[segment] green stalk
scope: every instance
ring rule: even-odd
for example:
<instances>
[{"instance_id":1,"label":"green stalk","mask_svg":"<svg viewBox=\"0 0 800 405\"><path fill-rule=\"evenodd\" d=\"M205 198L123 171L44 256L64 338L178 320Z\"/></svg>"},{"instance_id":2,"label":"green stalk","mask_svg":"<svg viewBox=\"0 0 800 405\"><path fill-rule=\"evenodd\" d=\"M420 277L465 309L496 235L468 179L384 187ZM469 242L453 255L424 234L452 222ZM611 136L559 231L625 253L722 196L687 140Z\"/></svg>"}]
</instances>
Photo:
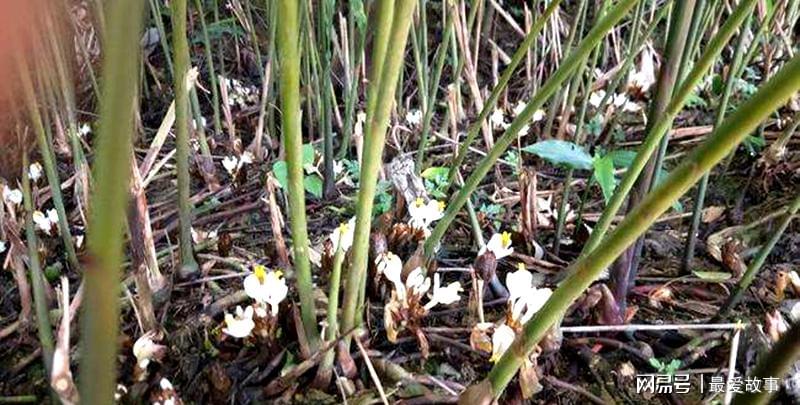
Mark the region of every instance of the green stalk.
<instances>
[{"instance_id":1,"label":"green stalk","mask_svg":"<svg viewBox=\"0 0 800 405\"><path fill-rule=\"evenodd\" d=\"M189 173L189 100L186 95L186 81L189 65L189 51L186 33L187 21L187 0L173 0L171 4L173 33L173 48L175 73L173 77L174 81L175 103L176 160L178 185L178 199L180 230L180 240L181 266L179 270L179 276L184 279L195 276L199 272L199 267L194 257L192 243L191 231L192 213L191 190L191 179Z\"/></svg>"},{"instance_id":2,"label":"green stalk","mask_svg":"<svg viewBox=\"0 0 800 405\"><path fill-rule=\"evenodd\" d=\"M333 27L333 20L335 5L335 0L321 0L318 13L319 18L318 33L320 74L321 78L320 86L321 108L321 121L320 130L323 136L323 157L324 163L323 176L324 180L323 191L324 196L332 196L335 188L334 165L334 151L332 127L332 112L335 107L335 96L332 90L331 71L332 51L332 39L330 34Z\"/></svg>"},{"instance_id":3,"label":"green stalk","mask_svg":"<svg viewBox=\"0 0 800 405\"><path fill-rule=\"evenodd\" d=\"M45 294L45 279L41 267L38 250L38 242L32 217L34 210L28 171L29 164L27 151L23 151L22 185L23 189L23 200L25 211L25 219L26 239L28 250L28 263L32 285L37 325L37 333L42 349L42 356L47 375L51 375L54 346L52 327L50 322L47 298Z\"/></svg>"},{"instance_id":4,"label":"green stalk","mask_svg":"<svg viewBox=\"0 0 800 405\"><path fill-rule=\"evenodd\" d=\"M718 317L726 317L741 299L744 293L752 283L774 247L780 239L800 208L800 194L798 194L792 202L788 205L786 213L783 216L777 228L773 230L771 236L765 245L760 249L756 258L752 261L744 274L737 284L726 302L721 308Z\"/></svg>"},{"instance_id":5,"label":"green stalk","mask_svg":"<svg viewBox=\"0 0 800 405\"><path fill-rule=\"evenodd\" d=\"M345 254L344 250L337 246L334 258L332 270L329 282L328 304L327 311L327 327L325 337L325 342L332 342L337 339L339 333L338 322L339 296L341 280L341 270ZM329 378L330 372L336 352L332 350L327 352L321 363L319 375L325 376Z\"/></svg>"},{"instance_id":6,"label":"green stalk","mask_svg":"<svg viewBox=\"0 0 800 405\"><path fill-rule=\"evenodd\" d=\"M628 169L602 214L583 250L582 254L586 254L595 249L604 238L606 233L646 163L670 128L675 117L682 108L695 86L700 81L716 60L718 55L750 12L757 0L743 0L720 29L717 34L709 43L705 51L672 98L665 111L649 130L647 136L640 147L634 160Z\"/></svg>"},{"instance_id":7,"label":"green stalk","mask_svg":"<svg viewBox=\"0 0 800 405\"><path fill-rule=\"evenodd\" d=\"M348 22L349 26L350 52L349 59L350 63L349 70L349 82L346 81L347 92L345 96L345 113L343 133L338 154L339 159L346 157L352 135L355 113L355 107L358 100L359 68L362 62L362 57L366 36L365 21L359 22L355 21L360 17L357 16L356 1L351 1L349 4ZM359 3L363 8L363 3ZM357 31L357 35L353 34Z\"/></svg>"},{"instance_id":8,"label":"green stalk","mask_svg":"<svg viewBox=\"0 0 800 405\"><path fill-rule=\"evenodd\" d=\"M369 135L370 131L369 126L371 123L378 100L377 100L381 87L382 71L384 66L381 62L385 60L394 18L395 8L395 0L378 0L376 14L376 31L374 35L373 42L372 59L373 63L370 69L367 91L367 101L365 129L364 133Z\"/></svg>"},{"instance_id":9,"label":"green stalk","mask_svg":"<svg viewBox=\"0 0 800 405\"><path fill-rule=\"evenodd\" d=\"M277 40L280 70L280 95L281 99L283 142L286 156L287 166L289 215L292 235L292 246L294 254L294 263L301 308L301 315L306 336L312 349L318 348L320 339L316 319L311 272L308 251L308 242L305 200L305 192L303 184L301 115L300 106L300 91L299 14L297 0L280 0L278 4L278 35Z\"/></svg>"},{"instance_id":10,"label":"green stalk","mask_svg":"<svg viewBox=\"0 0 800 405\"><path fill-rule=\"evenodd\" d=\"M761 379L773 377L781 379L788 373L791 366L797 361L800 356L800 322L796 322L780 339L769 352L763 355L750 377L756 377ZM732 405L767 405L774 392L764 389L758 392L749 390L734 397Z\"/></svg>"},{"instance_id":11,"label":"green stalk","mask_svg":"<svg viewBox=\"0 0 800 405\"><path fill-rule=\"evenodd\" d=\"M373 50L373 65L384 65L381 69L380 87L372 90L369 95L373 99L368 101L368 106L373 105L373 114L368 116L367 131L364 140L360 182L356 211L356 225L352 253L350 270L348 274L343 305L342 330L349 330L356 326L356 312L361 312L357 307L363 295L363 288L366 282L366 274L372 213L388 123L401 70L416 0L396 0L392 14L391 30L386 37L385 53L382 58L375 57L379 50ZM387 31L387 27L378 26L378 33ZM378 5L381 9L390 1L384 0ZM386 14L386 10L380 10L379 13Z\"/></svg>"},{"instance_id":12,"label":"green stalk","mask_svg":"<svg viewBox=\"0 0 800 405\"><path fill-rule=\"evenodd\" d=\"M128 174L130 169L131 141L134 128L134 116L140 51L139 42L144 3L137 1L108 2L108 28L104 51L103 78L103 94L100 105L101 110L95 157L95 193L88 237L88 246L91 259L84 276L85 294L82 309L80 392L81 402L89 404L112 403L116 384L117 346L119 314L119 297L120 269L128 195Z\"/></svg>"},{"instance_id":13,"label":"green stalk","mask_svg":"<svg viewBox=\"0 0 800 405\"><path fill-rule=\"evenodd\" d=\"M603 38L610 29L625 16L638 0L622 0L607 13L592 29L570 55L561 64L551 77L534 96L521 113L516 117L502 136L496 140L495 145L489 152L477 165L474 171L467 179L457 193L425 243L425 254L429 259L433 256L434 248L440 241L447 229L466 202L471 194L477 187L493 165L516 139L519 132L531 119L535 111L541 107L559 88L563 82L567 80L580 63ZM463 148L466 143L461 143Z\"/></svg>"},{"instance_id":14,"label":"green stalk","mask_svg":"<svg viewBox=\"0 0 800 405\"><path fill-rule=\"evenodd\" d=\"M212 104L215 135L222 133L222 129L219 104L219 92L216 72L214 66L211 44L205 19L205 14L203 9L202 0L194 0L195 6L198 12L201 26L204 48L209 77L209 81L212 93ZM200 124L198 121L197 125L199 128Z\"/></svg>"},{"instance_id":15,"label":"green stalk","mask_svg":"<svg viewBox=\"0 0 800 405\"><path fill-rule=\"evenodd\" d=\"M442 42L437 49L434 61L434 69L431 82L426 88L420 88L419 92L428 91L427 100L424 104L425 106L420 141L417 154L415 168L418 174L422 171L426 149L429 137L434 108L434 102L437 98L440 84L441 75L448 51L448 42ZM447 19L445 29L442 38L449 38L453 31L455 12L453 9L456 6L452 2L448 5L450 10L447 14Z\"/></svg>"},{"instance_id":16,"label":"green stalk","mask_svg":"<svg viewBox=\"0 0 800 405\"><path fill-rule=\"evenodd\" d=\"M578 259L570 268L570 275L553 293L551 297L529 322L525 324L523 332L493 367L485 381L472 387L462 394L462 398L497 398L514 376L526 357L563 315L568 306L594 282L603 270L608 266L647 229L663 213L705 173L718 163L766 118L785 103L800 87L800 57L795 57L709 136L708 140L698 147L655 189L646 196L642 202L631 211L614 231L595 249Z\"/></svg>"},{"instance_id":17,"label":"green stalk","mask_svg":"<svg viewBox=\"0 0 800 405\"><path fill-rule=\"evenodd\" d=\"M746 33L744 28L748 27L752 18L752 14L748 14L740 32L739 37L734 53L733 60L730 65L729 74L726 80L724 91L717 110L715 120L714 127L719 126L725 117L729 101L732 94L734 85L738 78L735 74L740 71L738 68L742 63L744 54ZM698 186L692 216L692 220L685 247L685 252L683 262L684 271L689 271L694 258L699 227L701 220L705 197L709 179L709 172L701 180Z\"/></svg>"},{"instance_id":18,"label":"green stalk","mask_svg":"<svg viewBox=\"0 0 800 405\"><path fill-rule=\"evenodd\" d=\"M455 174L460 167L468 152L469 148L480 131L483 123L489 115L494 109L499 98L511 79L520 63L525 59L528 51L551 16L558 8L562 0L553 0L548 6L543 13L532 25L529 32L515 52L510 62L494 87L489 97L485 100L484 105L478 116L470 127L465 138L461 143L458 152L451 165L448 182L450 186L447 188L452 188L455 182ZM574 63L579 60L573 60ZM538 92L535 96L539 96ZM531 118L529 117L526 122Z\"/></svg>"},{"instance_id":19,"label":"green stalk","mask_svg":"<svg viewBox=\"0 0 800 405\"><path fill-rule=\"evenodd\" d=\"M61 192L61 181L58 174L56 164L56 158L51 147L52 142L47 139L46 130L37 102L36 95L28 63L24 54L15 57L24 94L26 107L31 120L36 139L42 158L43 167L50 187L54 206L58 215L59 229L70 266L79 271L82 267L77 258L69 223Z\"/></svg>"}]
</instances>

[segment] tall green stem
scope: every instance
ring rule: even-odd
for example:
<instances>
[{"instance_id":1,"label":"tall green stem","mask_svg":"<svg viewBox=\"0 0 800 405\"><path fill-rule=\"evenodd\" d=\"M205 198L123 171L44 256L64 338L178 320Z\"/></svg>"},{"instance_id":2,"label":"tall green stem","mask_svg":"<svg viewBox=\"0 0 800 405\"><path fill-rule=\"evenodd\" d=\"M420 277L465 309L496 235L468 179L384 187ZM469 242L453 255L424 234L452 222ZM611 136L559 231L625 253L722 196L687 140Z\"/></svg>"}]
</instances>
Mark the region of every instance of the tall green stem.
<instances>
[{"instance_id":1,"label":"tall green stem","mask_svg":"<svg viewBox=\"0 0 800 405\"><path fill-rule=\"evenodd\" d=\"M81 344L80 395L83 403L91 404L112 403L116 384L116 357L119 315L119 288L125 214L128 202L128 173L130 169L131 142L134 125L134 116L140 51L139 40L143 10L143 1L115 1L107 4L107 33L104 52L102 98L100 102L100 117L95 159L95 190L88 237L88 247L91 259L84 275L85 293L83 305Z\"/></svg>"},{"instance_id":2,"label":"tall green stem","mask_svg":"<svg viewBox=\"0 0 800 405\"><path fill-rule=\"evenodd\" d=\"M425 255L429 258L433 256L434 249L469 197L494 164L517 138L517 134L530 121L534 114L559 88L564 81L568 79L570 75L612 27L625 16L630 9L636 4L637 0L622 0L612 9L596 24L579 45L559 67L514 120L504 134L496 141L494 146L489 152L477 165L474 171L466 180L431 233L425 244Z\"/></svg>"},{"instance_id":3,"label":"tall green stem","mask_svg":"<svg viewBox=\"0 0 800 405\"><path fill-rule=\"evenodd\" d=\"M785 103L800 87L800 57L795 57L788 63L749 100L744 104L710 135L707 141L698 147L655 189L646 196L643 201L630 212L615 230L598 245L596 249L581 257L571 267L570 275L553 293L551 297L529 322L525 324L523 332L493 367L485 381L468 389L461 397L482 398L498 397L513 377L527 356L561 317L570 304L588 288L592 282L664 212L704 174L720 161L766 118Z\"/></svg>"},{"instance_id":4,"label":"tall green stem","mask_svg":"<svg viewBox=\"0 0 800 405\"><path fill-rule=\"evenodd\" d=\"M283 141L287 164L289 214L292 236L292 246L294 254L294 266L300 300L302 321L306 336L312 348L318 347L320 339L316 319L311 272L309 260L307 226L303 180L303 163L300 100L300 61L299 42L300 38L298 2L294 0L280 0L278 6L278 35L277 39L280 69L280 93L282 112L282 125Z\"/></svg>"},{"instance_id":5,"label":"tall green stem","mask_svg":"<svg viewBox=\"0 0 800 405\"><path fill-rule=\"evenodd\" d=\"M192 214L191 191L191 179L189 173L189 134L188 130L189 118L189 99L186 94L187 76L189 65L189 51L186 33L187 21L187 0L173 0L171 4L173 32L173 46L175 74L173 75L175 94L175 106L176 158L177 168L179 220L180 224L180 243L181 265L179 272L180 278L189 278L195 276L200 269L194 257L191 233Z\"/></svg>"},{"instance_id":6,"label":"tall green stem","mask_svg":"<svg viewBox=\"0 0 800 405\"><path fill-rule=\"evenodd\" d=\"M343 305L342 330L350 330L355 326L359 302L365 282L373 205L381 163L387 128L404 56L413 13L417 0L396 0L392 16L391 30L387 36L384 58L380 59L373 57L373 64L382 65L380 87L369 94L372 100L368 100L368 109L371 104L374 108L372 116L368 115L367 131L364 141L364 149L360 177L360 183L356 211L356 225L352 251L351 266L348 275ZM378 6L382 8L390 1L384 0ZM387 29L378 27L378 33Z\"/></svg>"},{"instance_id":7,"label":"tall green stem","mask_svg":"<svg viewBox=\"0 0 800 405\"><path fill-rule=\"evenodd\" d=\"M738 67L743 61L746 38L745 28L749 26L753 14L749 14L740 32L739 37L734 53L733 60L728 71L729 75L727 77L723 94L716 112L714 127L719 126L726 115L729 99L733 92L733 88L739 76L736 75L739 71ZM683 265L684 271L690 271L694 256L699 227L701 220L705 197L709 179L709 172L701 180L698 187L695 199L695 203L692 214L692 219L685 247Z\"/></svg>"},{"instance_id":8,"label":"tall green stem","mask_svg":"<svg viewBox=\"0 0 800 405\"><path fill-rule=\"evenodd\" d=\"M221 134L222 130L220 114L219 97L219 91L217 81L217 76L213 60L211 42L209 36L202 3L202 0L194 0L195 6L199 14L204 46L204 50L207 66L212 95L213 122L215 134ZM198 127L202 124L198 122L196 124Z\"/></svg>"}]
</instances>

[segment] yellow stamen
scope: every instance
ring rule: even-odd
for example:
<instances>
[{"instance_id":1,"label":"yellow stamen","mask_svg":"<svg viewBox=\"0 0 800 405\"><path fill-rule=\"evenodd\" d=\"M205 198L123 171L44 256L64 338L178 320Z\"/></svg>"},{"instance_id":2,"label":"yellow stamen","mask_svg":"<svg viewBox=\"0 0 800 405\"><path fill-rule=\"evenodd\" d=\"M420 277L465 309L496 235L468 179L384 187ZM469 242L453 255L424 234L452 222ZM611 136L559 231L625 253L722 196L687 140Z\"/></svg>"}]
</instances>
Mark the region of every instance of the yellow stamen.
<instances>
[{"instance_id":1,"label":"yellow stamen","mask_svg":"<svg viewBox=\"0 0 800 405\"><path fill-rule=\"evenodd\" d=\"M441 212L445 210L446 204L444 201L438 201L438 208L440 212Z\"/></svg>"},{"instance_id":2,"label":"yellow stamen","mask_svg":"<svg viewBox=\"0 0 800 405\"><path fill-rule=\"evenodd\" d=\"M418 208L424 206L424 200L422 197L418 197L415 201L415 206Z\"/></svg>"},{"instance_id":3,"label":"yellow stamen","mask_svg":"<svg viewBox=\"0 0 800 405\"><path fill-rule=\"evenodd\" d=\"M525 264L521 262L519 262L517 266L518 268L518 270L527 271L527 269Z\"/></svg>"},{"instance_id":4,"label":"yellow stamen","mask_svg":"<svg viewBox=\"0 0 800 405\"><path fill-rule=\"evenodd\" d=\"M267 274L266 271L266 267L262 265L258 264L254 266L254 273L261 284L265 282Z\"/></svg>"},{"instance_id":5,"label":"yellow stamen","mask_svg":"<svg viewBox=\"0 0 800 405\"><path fill-rule=\"evenodd\" d=\"M347 233L348 229L348 224L346 223L341 223L339 227L339 231L341 235L343 235Z\"/></svg>"},{"instance_id":6,"label":"yellow stamen","mask_svg":"<svg viewBox=\"0 0 800 405\"><path fill-rule=\"evenodd\" d=\"M511 243L511 234L508 232L503 232L501 236L501 243L504 248L510 247Z\"/></svg>"}]
</instances>

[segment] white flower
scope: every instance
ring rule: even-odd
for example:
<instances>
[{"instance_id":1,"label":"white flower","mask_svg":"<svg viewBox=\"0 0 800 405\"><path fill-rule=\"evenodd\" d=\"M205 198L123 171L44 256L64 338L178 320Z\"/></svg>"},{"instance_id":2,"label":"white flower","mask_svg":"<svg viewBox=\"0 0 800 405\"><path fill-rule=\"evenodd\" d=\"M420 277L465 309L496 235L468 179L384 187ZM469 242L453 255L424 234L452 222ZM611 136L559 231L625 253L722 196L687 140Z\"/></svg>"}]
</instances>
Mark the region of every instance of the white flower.
<instances>
[{"instance_id":1,"label":"white flower","mask_svg":"<svg viewBox=\"0 0 800 405\"><path fill-rule=\"evenodd\" d=\"M533 118L532 117L533 122L538 122L544 119L545 117L545 111L541 109L537 109L534 113Z\"/></svg>"},{"instance_id":2,"label":"white flower","mask_svg":"<svg viewBox=\"0 0 800 405\"><path fill-rule=\"evenodd\" d=\"M433 222L442 218L444 214L445 204L446 203L431 199L426 205L423 198L419 197L413 203L409 204L408 209L410 217L411 217L408 223L412 228L423 230L426 236L429 234L429 227Z\"/></svg>"},{"instance_id":3,"label":"white flower","mask_svg":"<svg viewBox=\"0 0 800 405\"><path fill-rule=\"evenodd\" d=\"M492 336L492 355L490 359L491 362L496 362L512 344L516 336L514 330L506 324L502 324L496 328Z\"/></svg>"},{"instance_id":4,"label":"white flower","mask_svg":"<svg viewBox=\"0 0 800 405\"><path fill-rule=\"evenodd\" d=\"M91 133L91 128L88 123L83 123L78 130L78 134L82 137L84 137L90 133Z\"/></svg>"},{"instance_id":5,"label":"white flower","mask_svg":"<svg viewBox=\"0 0 800 405\"><path fill-rule=\"evenodd\" d=\"M505 116L502 110L498 108L494 110L489 119L491 124L494 129L506 129L511 125L505 122Z\"/></svg>"},{"instance_id":6,"label":"white flower","mask_svg":"<svg viewBox=\"0 0 800 405\"><path fill-rule=\"evenodd\" d=\"M484 254L487 250L493 253L497 260L508 256L512 254L514 250L511 246L511 234L508 232L502 232L502 234L497 233L492 236L489 241L480 251L478 255Z\"/></svg>"},{"instance_id":7,"label":"white flower","mask_svg":"<svg viewBox=\"0 0 800 405\"><path fill-rule=\"evenodd\" d=\"M156 334L153 332L148 332L137 339L132 348L133 353L137 360L137 364L140 369L146 369L152 359L159 359L163 354L167 347L155 343L152 339Z\"/></svg>"},{"instance_id":8,"label":"white flower","mask_svg":"<svg viewBox=\"0 0 800 405\"><path fill-rule=\"evenodd\" d=\"M233 175L238 168L239 166L239 160L237 157L233 156L227 156L223 158L222 163L223 166L229 174Z\"/></svg>"},{"instance_id":9,"label":"white flower","mask_svg":"<svg viewBox=\"0 0 800 405\"><path fill-rule=\"evenodd\" d=\"M598 91L591 93L589 100L589 104L596 108L600 108L600 104L605 97L606 93L604 90L598 90Z\"/></svg>"},{"instance_id":10,"label":"white flower","mask_svg":"<svg viewBox=\"0 0 800 405\"><path fill-rule=\"evenodd\" d=\"M247 164L249 164L253 163L254 159L254 155L249 151L244 151L240 157L239 160L239 167L241 167Z\"/></svg>"},{"instance_id":11,"label":"white flower","mask_svg":"<svg viewBox=\"0 0 800 405\"><path fill-rule=\"evenodd\" d=\"M552 294L552 290L548 288L538 288L532 287L525 294L512 303L512 319L524 324L533 317L532 316L542 308Z\"/></svg>"},{"instance_id":12,"label":"white flower","mask_svg":"<svg viewBox=\"0 0 800 405\"><path fill-rule=\"evenodd\" d=\"M162 390L174 390L174 388L170 381L166 378L162 378L160 381L160 386Z\"/></svg>"},{"instance_id":13,"label":"white flower","mask_svg":"<svg viewBox=\"0 0 800 405\"><path fill-rule=\"evenodd\" d=\"M415 109L407 112L405 118L409 125L414 126L418 126L421 124L423 116L421 111L419 109Z\"/></svg>"},{"instance_id":14,"label":"white flower","mask_svg":"<svg viewBox=\"0 0 800 405\"><path fill-rule=\"evenodd\" d=\"M0 253L1 253L5 252L7 248L6 243L5 241L0 241Z\"/></svg>"},{"instance_id":15,"label":"white flower","mask_svg":"<svg viewBox=\"0 0 800 405\"><path fill-rule=\"evenodd\" d=\"M408 276L405 283L406 289L419 296L421 296L427 292L430 288L431 282L430 278L426 276L424 270L420 267L416 267Z\"/></svg>"},{"instance_id":16,"label":"white flower","mask_svg":"<svg viewBox=\"0 0 800 405\"><path fill-rule=\"evenodd\" d=\"M29 167L28 171L30 180L34 182L38 181L39 177L40 179L42 174L43 169L41 164L37 162L33 162Z\"/></svg>"},{"instance_id":17,"label":"white flower","mask_svg":"<svg viewBox=\"0 0 800 405\"><path fill-rule=\"evenodd\" d=\"M59 220L57 212L55 209L51 209L45 214L40 211L36 211L32 214L32 218L35 224L38 229L44 232L48 235L52 235L52 230L56 228Z\"/></svg>"},{"instance_id":18,"label":"white flower","mask_svg":"<svg viewBox=\"0 0 800 405\"><path fill-rule=\"evenodd\" d=\"M363 136L363 130L364 124L366 120L366 113L362 111L356 114L356 122L354 125L353 135L356 137L360 137Z\"/></svg>"},{"instance_id":19,"label":"white flower","mask_svg":"<svg viewBox=\"0 0 800 405\"><path fill-rule=\"evenodd\" d=\"M270 304L272 316L277 316L279 304L284 300L288 293L288 287L281 271L275 271L267 272L265 267L257 264L254 268L254 273L247 276L244 280L244 289L247 295L258 302Z\"/></svg>"},{"instance_id":20,"label":"white flower","mask_svg":"<svg viewBox=\"0 0 800 405\"><path fill-rule=\"evenodd\" d=\"M18 189L12 189L7 186L4 186L3 191L3 200L7 203L11 205L18 205L22 203L23 197L22 192Z\"/></svg>"},{"instance_id":21,"label":"white flower","mask_svg":"<svg viewBox=\"0 0 800 405\"><path fill-rule=\"evenodd\" d=\"M440 282L440 274L434 273L433 290L431 301L424 306L428 310L438 304L448 305L456 302L460 300L459 292L463 290L459 282L450 283L447 287L441 287Z\"/></svg>"},{"instance_id":22,"label":"white flower","mask_svg":"<svg viewBox=\"0 0 800 405\"><path fill-rule=\"evenodd\" d=\"M355 217L352 217L348 222L342 223L331 233L330 238L335 253L338 249L342 249L343 252L347 252L353 244L355 224Z\"/></svg>"},{"instance_id":23,"label":"white flower","mask_svg":"<svg viewBox=\"0 0 800 405\"><path fill-rule=\"evenodd\" d=\"M512 302L523 296L529 291L530 291L533 284L533 274L522 266L520 266L518 270L514 272L510 272L506 274L506 286L509 292L509 301Z\"/></svg>"},{"instance_id":24,"label":"white flower","mask_svg":"<svg viewBox=\"0 0 800 405\"><path fill-rule=\"evenodd\" d=\"M515 105L512 110L513 116L516 117L522 113L526 106L526 103L520 100Z\"/></svg>"},{"instance_id":25,"label":"white flower","mask_svg":"<svg viewBox=\"0 0 800 405\"><path fill-rule=\"evenodd\" d=\"M200 117L199 121L200 125L200 127L205 128L207 124L205 117ZM192 123L193 129L197 130L198 126L198 120L195 119L191 121Z\"/></svg>"},{"instance_id":26,"label":"white flower","mask_svg":"<svg viewBox=\"0 0 800 405\"><path fill-rule=\"evenodd\" d=\"M376 260L377 270L379 274L383 273L388 280L393 283L400 299L405 299L405 286L401 280L402 262L398 256L391 252L387 252L380 255Z\"/></svg>"},{"instance_id":27,"label":"white flower","mask_svg":"<svg viewBox=\"0 0 800 405\"><path fill-rule=\"evenodd\" d=\"M254 311L252 306L248 306L244 311L241 306L237 306L236 311L236 316L229 313L225 313L225 321L226 327L222 329L223 332L235 338L243 338L249 336L255 325L253 318L253 313Z\"/></svg>"}]
</instances>

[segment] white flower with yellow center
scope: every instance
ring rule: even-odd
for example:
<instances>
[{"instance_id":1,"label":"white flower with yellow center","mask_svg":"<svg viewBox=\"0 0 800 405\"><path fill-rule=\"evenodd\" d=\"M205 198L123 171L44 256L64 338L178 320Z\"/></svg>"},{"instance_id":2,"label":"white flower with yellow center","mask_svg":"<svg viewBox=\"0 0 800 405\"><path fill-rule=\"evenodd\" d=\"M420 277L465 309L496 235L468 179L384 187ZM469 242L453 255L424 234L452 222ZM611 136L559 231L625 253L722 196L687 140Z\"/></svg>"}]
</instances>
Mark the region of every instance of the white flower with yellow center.
<instances>
[{"instance_id":1,"label":"white flower with yellow center","mask_svg":"<svg viewBox=\"0 0 800 405\"><path fill-rule=\"evenodd\" d=\"M352 217L348 222L342 223L331 233L330 237L333 247L334 252L341 248L343 252L347 252L353 244L355 224L355 217Z\"/></svg>"},{"instance_id":2,"label":"white flower with yellow center","mask_svg":"<svg viewBox=\"0 0 800 405\"><path fill-rule=\"evenodd\" d=\"M590 94L589 100L589 104L596 108L600 108L601 107L601 103L605 97L607 93L603 90L599 90Z\"/></svg>"},{"instance_id":3,"label":"white flower with yellow center","mask_svg":"<svg viewBox=\"0 0 800 405\"><path fill-rule=\"evenodd\" d=\"M432 223L442 218L444 214L445 207L445 203L437 200L431 200L426 203L423 198L419 197L413 202L408 207L410 217L411 217L408 223L412 228L423 230L426 236L429 234L429 228Z\"/></svg>"},{"instance_id":4,"label":"white flower with yellow center","mask_svg":"<svg viewBox=\"0 0 800 405\"><path fill-rule=\"evenodd\" d=\"M57 228L59 218L56 209L49 209L46 214L40 211L36 211L32 214L32 218L35 224L38 229L44 232L48 235L52 235L53 228Z\"/></svg>"},{"instance_id":5,"label":"white flower with yellow center","mask_svg":"<svg viewBox=\"0 0 800 405\"><path fill-rule=\"evenodd\" d=\"M28 173L29 175L30 180L34 182L38 181L39 178L41 178L43 171L42 165L37 162L33 162L29 167Z\"/></svg>"},{"instance_id":6,"label":"white flower with yellow center","mask_svg":"<svg viewBox=\"0 0 800 405\"><path fill-rule=\"evenodd\" d=\"M490 359L491 362L495 362L499 360L501 356L505 353L512 344L516 336L514 329L505 324L496 327L492 337L492 355Z\"/></svg>"},{"instance_id":7,"label":"white flower with yellow center","mask_svg":"<svg viewBox=\"0 0 800 405\"><path fill-rule=\"evenodd\" d=\"M21 204L23 200L23 196L22 192L18 189L12 189L4 185L2 195L4 201L8 204L13 205L17 205Z\"/></svg>"},{"instance_id":8,"label":"white flower with yellow center","mask_svg":"<svg viewBox=\"0 0 800 405\"><path fill-rule=\"evenodd\" d=\"M533 284L533 275L524 268L524 264L520 263L519 270L506 274L506 286L509 292L509 296L508 301L511 305L511 318L523 324L527 322L545 304L552 294L552 290L548 288L536 288Z\"/></svg>"},{"instance_id":9,"label":"white flower with yellow center","mask_svg":"<svg viewBox=\"0 0 800 405\"><path fill-rule=\"evenodd\" d=\"M438 304L447 305L457 302L460 300L459 292L463 291L460 282L452 282L446 287L441 287L439 274L435 272L433 279L433 290L431 300L425 305L425 309L429 310Z\"/></svg>"},{"instance_id":10,"label":"white flower with yellow center","mask_svg":"<svg viewBox=\"0 0 800 405\"><path fill-rule=\"evenodd\" d=\"M254 311L252 305L243 310L241 306L237 306L235 316L229 313L225 313L225 321L226 327L222 329L223 332L235 338L244 338L249 336L255 326L253 319L253 315Z\"/></svg>"},{"instance_id":11,"label":"white flower with yellow center","mask_svg":"<svg viewBox=\"0 0 800 405\"><path fill-rule=\"evenodd\" d=\"M244 280L244 290L248 296L260 303L266 303L270 305L271 314L275 317L278 313L279 304L286 298L288 292L288 287L281 271L272 271L268 272L264 266L260 265L255 265L253 274L248 275Z\"/></svg>"},{"instance_id":12,"label":"white flower with yellow center","mask_svg":"<svg viewBox=\"0 0 800 405\"><path fill-rule=\"evenodd\" d=\"M512 254L514 250L511 244L511 234L508 232L504 232L500 233L497 233L492 236L489 241L479 252L479 256L484 254L487 250L493 253L497 260L508 256Z\"/></svg>"},{"instance_id":13,"label":"white flower with yellow center","mask_svg":"<svg viewBox=\"0 0 800 405\"><path fill-rule=\"evenodd\" d=\"M405 299L405 286L401 279L402 265L402 261L398 256L391 252L387 252L380 255L376 260L376 264L378 273L383 275L394 285L400 299Z\"/></svg>"}]
</instances>

